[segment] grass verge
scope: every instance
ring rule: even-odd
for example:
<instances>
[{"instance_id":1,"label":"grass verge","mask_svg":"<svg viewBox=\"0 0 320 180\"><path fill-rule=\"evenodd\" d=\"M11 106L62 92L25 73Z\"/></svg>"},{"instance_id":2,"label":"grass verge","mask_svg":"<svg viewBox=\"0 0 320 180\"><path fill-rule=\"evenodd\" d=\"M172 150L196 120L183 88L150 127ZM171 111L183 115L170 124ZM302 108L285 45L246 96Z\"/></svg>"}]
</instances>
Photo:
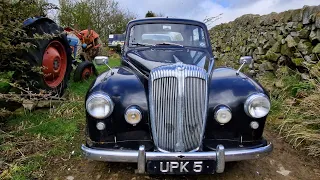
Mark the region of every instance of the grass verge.
<instances>
[{"instance_id":1,"label":"grass verge","mask_svg":"<svg viewBox=\"0 0 320 180\"><path fill-rule=\"evenodd\" d=\"M310 156L320 156L320 83L312 79L306 80L302 80L301 75L297 72L293 71L286 67L281 67L275 75L270 73L262 76L257 79L267 88L270 93L272 102L272 107L268 122L274 128L291 144L296 148L306 150Z\"/></svg>"},{"instance_id":2,"label":"grass verge","mask_svg":"<svg viewBox=\"0 0 320 180\"><path fill-rule=\"evenodd\" d=\"M41 109L31 112L21 109L17 110L6 122L4 126L0 128L0 179L15 179L19 180L30 179L43 179L47 170L47 166L54 161L67 161L73 158L81 158L80 145L84 140L84 135L83 131L85 124L85 119L84 98L89 86L94 79L92 78L87 81L76 83L71 81L69 89L67 90L68 96L68 100L49 109ZM120 61L119 57L111 57L109 63L112 67L120 65ZM97 66L98 72L101 73L108 69L107 66Z\"/></svg>"}]
</instances>

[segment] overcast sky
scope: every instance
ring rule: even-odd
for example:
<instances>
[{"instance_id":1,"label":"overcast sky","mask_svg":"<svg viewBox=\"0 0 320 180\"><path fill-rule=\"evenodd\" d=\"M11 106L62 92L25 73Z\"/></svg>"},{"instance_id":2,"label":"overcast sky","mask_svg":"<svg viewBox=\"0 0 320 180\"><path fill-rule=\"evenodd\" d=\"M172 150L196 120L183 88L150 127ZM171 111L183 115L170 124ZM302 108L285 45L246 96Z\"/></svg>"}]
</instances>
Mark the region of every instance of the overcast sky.
<instances>
[{"instance_id":1,"label":"overcast sky","mask_svg":"<svg viewBox=\"0 0 320 180\"><path fill-rule=\"evenodd\" d=\"M223 12L222 18L215 22L215 24L218 24L231 21L240 16L244 14L267 14L273 12L280 12L291 9L296 9L301 8L305 5L320 5L320 0L117 0L120 4L123 9L127 9L137 15L138 18L143 18L147 11L150 10L156 13L161 13L165 15L170 17L185 18L193 19L202 21L206 16L209 17L216 16ZM57 3L59 0L49 0L49 2Z\"/></svg>"}]
</instances>

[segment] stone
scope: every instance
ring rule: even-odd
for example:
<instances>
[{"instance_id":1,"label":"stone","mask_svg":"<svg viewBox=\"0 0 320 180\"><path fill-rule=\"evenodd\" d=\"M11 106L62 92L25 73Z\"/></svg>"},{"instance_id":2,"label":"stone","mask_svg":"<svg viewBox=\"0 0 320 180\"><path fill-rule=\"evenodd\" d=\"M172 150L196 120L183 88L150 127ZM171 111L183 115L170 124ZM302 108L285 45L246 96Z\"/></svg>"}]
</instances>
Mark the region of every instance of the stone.
<instances>
[{"instance_id":1,"label":"stone","mask_svg":"<svg viewBox=\"0 0 320 180\"><path fill-rule=\"evenodd\" d=\"M315 24L314 24L316 28L320 29L320 12L318 12L315 16Z\"/></svg>"},{"instance_id":2,"label":"stone","mask_svg":"<svg viewBox=\"0 0 320 180\"><path fill-rule=\"evenodd\" d=\"M307 55L312 53L312 47L313 47L310 41L302 39L301 39L297 46L297 48L303 55Z\"/></svg>"},{"instance_id":3,"label":"stone","mask_svg":"<svg viewBox=\"0 0 320 180\"><path fill-rule=\"evenodd\" d=\"M285 65L288 59L286 56L281 56L278 60L278 65Z\"/></svg>"},{"instance_id":4,"label":"stone","mask_svg":"<svg viewBox=\"0 0 320 180\"><path fill-rule=\"evenodd\" d=\"M297 46L297 44L291 35L288 35L285 40L287 43L289 48Z\"/></svg>"},{"instance_id":5,"label":"stone","mask_svg":"<svg viewBox=\"0 0 320 180\"><path fill-rule=\"evenodd\" d=\"M281 80L277 80L274 85L275 85L275 87L279 88L283 88L285 86L282 80L280 79Z\"/></svg>"},{"instance_id":6,"label":"stone","mask_svg":"<svg viewBox=\"0 0 320 180\"><path fill-rule=\"evenodd\" d=\"M282 16L281 21L285 23L291 21L292 19L292 12L290 11L286 11L282 13Z\"/></svg>"},{"instance_id":7,"label":"stone","mask_svg":"<svg viewBox=\"0 0 320 180\"><path fill-rule=\"evenodd\" d=\"M281 55L278 53L272 52L274 51L269 50L265 56L266 59L269 60L276 62L279 58Z\"/></svg>"},{"instance_id":8,"label":"stone","mask_svg":"<svg viewBox=\"0 0 320 180\"><path fill-rule=\"evenodd\" d=\"M280 41L285 38L284 37L283 35L278 35L276 39L278 41Z\"/></svg>"},{"instance_id":9,"label":"stone","mask_svg":"<svg viewBox=\"0 0 320 180\"><path fill-rule=\"evenodd\" d=\"M315 54L309 54L311 55L306 55L304 56L304 60L308 62L309 63L311 63L316 64L316 60L315 62L316 58Z\"/></svg>"},{"instance_id":10,"label":"stone","mask_svg":"<svg viewBox=\"0 0 320 180\"><path fill-rule=\"evenodd\" d=\"M308 74L304 73L301 74L301 79L306 80L310 79Z\"/></svg>"},{"instance_id":11,"label":"stone","mask_svg":"<svg viewBox=\"0 0 320 180\"><path fill-rule=\"evenodd\" d=\"M312 53L315 53L320 54L320 43L319 43L313 48Z\"/></svg>"},{"instance_id":12,"label":"stone","mask_svg":"<svg viewBox=\"0 0 320 180\"><path fill-rule=\"evenodd\" d=\"M285 44L286 43L285 39L282 39L281 42L281 44Z\"/></svg>"},{"instance_id":13,"label":"stone","mask_svg":"<svg viewBox=\"0 0 320 180\"><path fill-rule=\"evenodd\" d=\"M298 31L302 29L303 28L303 24L302 23L298 23L296 29Z\"/></svg>"},{"instance_id":14,"label":"stone","mask_svg":"<svg viewBox=\"0 0 320 180\"><path fill-rule=\"evenodd\" d=\"M288 46L287 44L283 44L282 46L281 44L281 55L284 55L289 57L293 56L293 54L291 50Z\"/></svg>"},{"instance_id":15,"label":"stone","mask_svg":"<svg viewBox=\"0 0 320 180\"><path fill-rule=\"evenodd\" d=\"M281 49L281 44L279 42L275 42L277 43L274 43L272 47L271 46L270 51L277 53L280 53Z\"/></svg>"},{"instance_id":16,"label":"stone","mask_svg":"<svg viewBox=\"0 0 320 180\"><path fill-rule=\"evenodd\" d=\"M263 46L263 50L264 48L265 50L271 48L272 47L271 44L273 43L268 42Z\"/></svg>"},{"instance_id":17,"label":"stone","mask_svg":"<svg viewBox=\"0 0 320 180\"><path fill-rule=\"evenodd\" d=\"M309 36L310 41L314 43L315 42L320 42L320 29L316 29L318 30L312 31L311 32Z\"/></svg>"},{"instance_id":18,"label":"stone","mask_svg":"<svg viewBox=\"0 0 320 180\"><path fill-rule=\"evenodd\" d=\"M302 10L302 23L305 24L309 24L310 22L310 16L312 13L313 7L309 6L304 6Z\"/></svg>"},{"instance_id":19,"label":"stone","mask_svg":"<svg viewBox=\"0 0 320 180\"><path fill-rule=\"evenodd\" d=\"M284 36L288 35L288 33L287 29L283 26L281 26L279 30L280 30L280 35L284 35Z\"/></svg>"},{"instance_id":20,"label":"stone","mask_svg":"<svg viewBox=\"0 0 320 180\"><path fill-rule=\"evenodd\" d=\"M295 37L299 36L299 32L294 31L289 34L293 37Z\"/></svg>"},{"instance_id":21,"label":"stone","mask_svg":"<svg viewBox=\"0 0 320 180\"><path fill-rule=\"evenodd\" d=\"M286 30L291 30L293 26L294 22L288 22L286 26L285 27Z\"/></svg>"},{"instance_id":22,"label":"stone","mask_svg":"<svg viewBox=\"0 0 320 180\"><path fill-rule=\"evenodd\" d=\"M303 58L294 58L293 60L292 58L292 62L297 66L301 66L304 60Z\"/></svg>"},{"instance_id":23,"label":"stone","mask_svg":"<svg viewBox=\"0 0 320 180\"><path fill-rule=\"evenodd\" d=\"M257 50L257 54L260 55L264 55L265 53L264 49L260 47L258 47Z\"/></svg>"},{"instance_id":24,"label":"stone","mask_svg":"<svg viewBox=\"0 0 320 180\"><path fill-rule=\"evenodd\" d=\"M296 53L294 53L294 57L297 58L302 58L302 56L300 52Z\"/></svg>"},{"instance_id":25,"label":"stone","mask_svg":"<svg viewBox=\"0 0 320 180\"><path fill-rule=\"evenodd\" d=\"M280 66L276 71L276 73L275 73L277 77L279 77L286 76L290 74L290 69L286 66Z\"/></svg>"},{"instance_id":26,"label":"stone","mask_svg":"<svg viewBox=\"0 0 320 180\"><path fill-rule=\"evenodd\" d=\"M264 38L260 38L259 41L260 44L264 44L268 41Z\"/></svg>"},{"instance_id":27,"label":"stone","mask_svg":"<svg viewBox=\"0 0 320 180\"><path fill-rule=\"evenodd\" d=\"M255 70L250 70L249 73L251 76L255 76L256 74Z\"/></svg>"},{"instance_id":28,"label":"stone","mask_svg":"<svg viewBox=\"0 0 320 180\"><path fill-rule=\"evenodd\" d=\"M296 9L298 10L293 10L292 13L292 21L297 22L301 22L302 20L302 13L301 9Z\"/></svg>"},{"instance_id":29,"label":"stone","mask_svg":"<svg viewBox=\"0 0 320 180\"><path fill-rule=\"evenodd\" d=\"M31 111L36 107L37 103L36 101L28 100L23 100L22 104L24 108L30 111Z\"/></svg>"},{"instance_id":30,"label":"stone","mask_svg":"<svg viewBox=\"0 0 320 180\"><path fill-rule=\"evenodd\" d=\"M271 62L267 61L265 61L259 66L259 70L260 72L271 71L275 70L275 69Z\"/></svg>"},{"instance_id":31,"label":"stone","mask_svg":"<svg viewBox=\"0 0 320 180\"><path fill-rule=\"evenodd\" d=\"M306 29L300 29L302 30L298 31L298 37L299 37L303 39L307 39L309 37L310 31Z\"/></svg>"}]
</instances>

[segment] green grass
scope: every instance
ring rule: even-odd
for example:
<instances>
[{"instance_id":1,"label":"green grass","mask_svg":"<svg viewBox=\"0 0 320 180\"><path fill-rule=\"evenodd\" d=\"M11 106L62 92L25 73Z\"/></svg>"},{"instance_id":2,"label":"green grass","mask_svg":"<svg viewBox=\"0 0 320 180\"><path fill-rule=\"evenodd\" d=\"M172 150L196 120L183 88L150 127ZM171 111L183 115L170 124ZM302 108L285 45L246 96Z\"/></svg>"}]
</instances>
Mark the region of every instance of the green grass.
<instances>
[{"instance_id":1,"label":"green grass","mask_svg":"<svg viewBox=\"0 0 320 180\"><path fill-rule=\"evenodd\" d=\"M46 167L46 161L55 157L68 157L73 150L74 152L73 158L81 158L80 146L84 141L84 135L83 130L85 126L85 118L84 99L87 91L94 78L91 78L84 82L72 82L72 77L67 92L67 101L48 109L41 109L31 112L23 110L18 111L12 116L8 120L3 130L5 132L0 132L0 160L8 164L3 167L0 164L0 179L42 179L44 175L44 170ZM110 58L109 65L113 67L121 65L119 57L115 58ZM95 66L100 74L108 69L108 67L104 65L100 66ZM21 146L24 142L28 142L26 146Z\"/></svg>"},{"instance_id":2,"label":"green grass","mask_svg":"<svg viewBox=\"0 0 320 180\"><path fill-rule=\"evenodd\" d=\"M311 79L309 80L302 80L300 74L287 68L281 68L275 75L270 73L264 75L259 78L259 81L267 88L270 93L272 103L271 112L267 123L272 126L291 144L296 148L302 149L310 155L315 156L320 156L320 86L319 82Z\"/></svg>"}]
</instances>

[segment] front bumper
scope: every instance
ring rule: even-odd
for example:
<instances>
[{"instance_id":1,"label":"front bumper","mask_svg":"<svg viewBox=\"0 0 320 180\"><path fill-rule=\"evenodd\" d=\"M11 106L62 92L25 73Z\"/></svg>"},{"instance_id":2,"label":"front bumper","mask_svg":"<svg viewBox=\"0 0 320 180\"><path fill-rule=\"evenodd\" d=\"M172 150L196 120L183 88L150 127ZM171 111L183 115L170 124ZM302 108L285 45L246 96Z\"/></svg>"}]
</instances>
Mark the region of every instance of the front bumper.
<instances>
[{"instance_id":1,"label":"front bumper","mask_svg":"<svg viewBox=\"0 0 320 180\"><path fill-rule=\"evenodd\" d=\"M92 160L112 162L125 162L138 163L137 173L141 174L145 173L146 162L150 160L211 160L216 161L216 172L221 174L224 170L225 162L237 161L255 159L265 156L272 152L273 148L273 144L271 143L265 146L256 148L245 148L229 149L225 149L223 145L217 145L216 151L200 152L174 152L170 153L158 152L146 152L144 146L140 146L138 151L136 150L126 150L104 149L98 149L90 148L84 145L83 144L81 148L87 158Z\"/></svg>"}]
</instances>

